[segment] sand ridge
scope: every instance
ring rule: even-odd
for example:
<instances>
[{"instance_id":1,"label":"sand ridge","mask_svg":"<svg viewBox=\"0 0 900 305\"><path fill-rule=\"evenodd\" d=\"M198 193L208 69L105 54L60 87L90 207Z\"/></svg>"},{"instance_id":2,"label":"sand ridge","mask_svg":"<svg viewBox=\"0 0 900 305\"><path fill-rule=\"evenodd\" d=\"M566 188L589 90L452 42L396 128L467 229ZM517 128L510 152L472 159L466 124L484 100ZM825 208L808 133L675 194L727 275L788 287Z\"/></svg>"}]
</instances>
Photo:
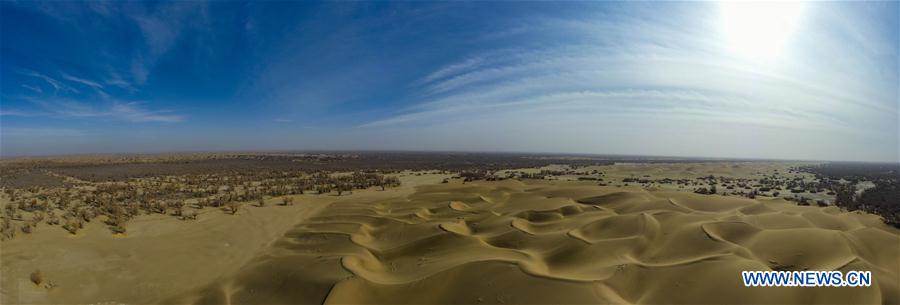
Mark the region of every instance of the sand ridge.
<instances>
[{"instance_id":1,"label":"sand ridge","mask_svg":"<svg viewBox=\"0 0 900 305\"><path fill-rule=\"evenodd\" d=\"M781 200L760 200L569 183L503 181L497 182L456 183L420 186L412 195L376 200L348 200L332 204L317 215L303 220L231 277L174 299L170 303L222 304L229 303L285 304L308 303L420 303L631 303L635 304L682 303L814 303L871 304L900 302L898 284L900 231L882 224L876 216L827 208L797 206ZM875 283L871 287L811 288L743 288L740 272L746 270L872 270Z\"/></svg>"}]
</instances>

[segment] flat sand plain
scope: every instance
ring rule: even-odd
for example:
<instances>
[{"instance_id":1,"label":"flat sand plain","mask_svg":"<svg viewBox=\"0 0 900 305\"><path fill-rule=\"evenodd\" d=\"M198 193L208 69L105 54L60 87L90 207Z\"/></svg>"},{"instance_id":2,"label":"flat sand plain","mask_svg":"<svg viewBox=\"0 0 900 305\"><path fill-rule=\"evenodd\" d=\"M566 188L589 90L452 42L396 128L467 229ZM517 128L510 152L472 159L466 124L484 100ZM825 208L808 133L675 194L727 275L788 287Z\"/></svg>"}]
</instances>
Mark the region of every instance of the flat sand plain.
<instances>
[{"instance_id":1,"label":"flat sand plain","mask_svg":"<svg viewBox=\"0 0 900 305\"><path fill-rule=\"evenodd\" d=\"M402 188L385 191L358 191L349 196L299 196L296 207L248 208L237 215L202 215L198 223L181 223L176 220L136 222L125 237L111 236L99 227L71 237L53 231L3 243L3 303L260 304L359 304L509 303L575 304L600 303L645 304L679 303L684 304L895 304L900 303L900 230L884 225L876 215L843 212L835 207L799 206L781 199L752 199L628 187L600 187L594 183L571 181L517 180L438 183L444 178L438 175L404 176ZM743 287L739 272L747 270L872 270L874 281L872 287L775 287L757 288ZM48 289L29 283L27 274L38 267L56 287Z\"/></svg>"}]
</instances>

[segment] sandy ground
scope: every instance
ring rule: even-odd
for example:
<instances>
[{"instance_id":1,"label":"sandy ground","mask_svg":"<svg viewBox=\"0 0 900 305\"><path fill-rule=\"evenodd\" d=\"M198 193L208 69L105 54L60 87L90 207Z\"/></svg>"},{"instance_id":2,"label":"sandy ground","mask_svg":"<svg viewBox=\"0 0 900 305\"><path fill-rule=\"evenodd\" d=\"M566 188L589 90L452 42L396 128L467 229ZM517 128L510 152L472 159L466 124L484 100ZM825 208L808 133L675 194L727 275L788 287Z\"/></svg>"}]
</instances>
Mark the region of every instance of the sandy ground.
<instances>
[{"instance_id":1,"label":"sandy ground","mask_svg":"<svg viewBox=\"0 0 900 305\"><path fill-rule=\"evenodd\" d=\"M343 196L296 195L294 206L276 206L274 198L263 208L245 204L236 215L229 215L215 209L204 209L195 221L182 221L164 215L141 216L127 223L128 234L114 236L99 220L90 223L76 235L71 235L59 228L47 227L27 235L21 234L14 239L0 242L0 304L85 304L89 303L130 304L160 303L163 299L198 288L236 271L300 221L318 212L331 203L362 198L374 200L410 194L417 185L439 182L447 176L407 174L401 177L403 185L399 188L382 191L371 189ZM39 269L46 281L55 286L49 289L33 284L29 279L29 273Z\"/></svg>"},{"instance_id":2,"label":"sandy ground","mask_svg":"<svg viewBox=\"0 0 900 305\"><path fill-rule=\"evenodd\" d=\"M725 303L770 304L900 304L900 230L885 225L874 215L843 212L833 207L798 206L780 199L750 199L642 189L638 187L601 187L589 182L557 181L441 182L443 175L405 175L402 188L386 191L358 191L348 196L299 196L295 207L247 207L236 216L205 213L196 223L146 219L129 225L127 237L112 236L102 227L91 228L73 237L52 231L2 243L3 303L86 303L241 304L327 304L540 303L721 304ZM874 281L872 287L778 287L754 288L742 286L740 272L746 270L872 270ZM29 283L27 274L38 267L57 287L48 290Z\"/></svg>"},{"instance_id":3,"label":"sandy ground","mask_svg":"<svg viewBox=\"0 0 900 305\"><path fill-rule=\"evenodd\" d=\"M676 192L650 192L636 188L615 188L560 181L446 183L420 187L414 195L386 200L350 200L337 203L297 225L232 277L167 301L173 303L222 304L287 304L308 303L344 304L525 303L562 304L580 303L705 304L743 303L752 304L894 304L899 303L900 231L882 224L876 216L842 212L838 209L796 206L779 199L757 200ZM743 287L739 274L746 270L872 270L875 284L865 288Z\"/></svg>"}]
</instances>

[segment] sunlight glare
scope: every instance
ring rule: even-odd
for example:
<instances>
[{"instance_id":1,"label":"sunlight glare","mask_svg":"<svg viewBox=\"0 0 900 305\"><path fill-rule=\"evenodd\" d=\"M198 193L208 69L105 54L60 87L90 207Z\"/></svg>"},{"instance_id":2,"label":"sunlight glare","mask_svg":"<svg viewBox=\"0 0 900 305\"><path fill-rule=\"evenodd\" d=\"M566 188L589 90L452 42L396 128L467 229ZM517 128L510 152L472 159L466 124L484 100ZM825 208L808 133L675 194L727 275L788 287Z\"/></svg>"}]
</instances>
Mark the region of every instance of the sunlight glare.
<instances>
[{"instance_id":1,"label":"sunlight glare","mask_svg":"<svg viewBox=\"0 0 900 305\"><path fill-rule=\"evenodd\" d=\"M719 3L720 8L721 28L728 49L740 56L756 60L771 60L781 56L802 15L804 3L798 1L766 2L723 1Z\"/></svg>"}]
</instances>

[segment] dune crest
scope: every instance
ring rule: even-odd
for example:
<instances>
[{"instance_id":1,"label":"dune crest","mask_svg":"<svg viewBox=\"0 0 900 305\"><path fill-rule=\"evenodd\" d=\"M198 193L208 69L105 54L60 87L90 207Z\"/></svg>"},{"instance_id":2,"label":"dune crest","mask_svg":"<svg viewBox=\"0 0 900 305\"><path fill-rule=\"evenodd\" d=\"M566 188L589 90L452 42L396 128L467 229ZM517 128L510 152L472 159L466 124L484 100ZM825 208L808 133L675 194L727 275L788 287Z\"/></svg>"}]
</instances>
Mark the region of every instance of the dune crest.
<instances>
[{"instance_id":1,"label":"dune crest","mask_svg":"<svg viewBox=\"0 0 900 305\"><path fill-rule=\"evenodd\" d=\"M898 303L898 281L900 233L871 215L836 211L830 208L796 206L781 200L753 200L683 193L612 189L593 186L557 186L542 182L505 181L421 186L412 196L375 202L359 200L335 203L314 217L304 220L232 277L174 301L203 304L228 303L406 303L650 303ZM841 288L744 288L739 272L747 270L871 270L875 281L871 287Z\"/></svg>"}]
</instances>

